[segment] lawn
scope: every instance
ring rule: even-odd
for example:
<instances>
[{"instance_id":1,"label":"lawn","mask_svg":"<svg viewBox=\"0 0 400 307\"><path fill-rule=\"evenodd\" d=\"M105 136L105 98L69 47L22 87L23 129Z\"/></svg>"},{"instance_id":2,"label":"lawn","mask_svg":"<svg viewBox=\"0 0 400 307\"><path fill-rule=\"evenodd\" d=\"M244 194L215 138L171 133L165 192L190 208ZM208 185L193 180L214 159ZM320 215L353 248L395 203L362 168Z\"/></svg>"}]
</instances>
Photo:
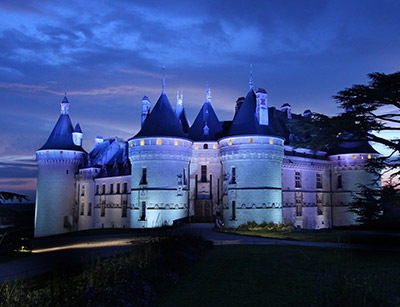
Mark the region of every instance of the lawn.
<instances>
[{"instance_id":1,"label":"lawn","mask_svg":"<svg viewBox=\"0 0 400 307\"><path fill-rule=\"evenodd\" d=\"M258 245L233 245L231 246L217 246L206 254L199 263L195 264L187 275L182 278L175 287L159 299L159 306L354 306L399 306L400 268L399 254L394 253L372 252L338 249L310 247Z\"/></svg>"},{"instance_id":2,"label":"lawn","mask_svg":"<svg viewBox=\"0 0 400 307\"><path fill-rule=\"evenodd\" d=\"M326 242L345 243L366 244L385 245L400 246L400 234L393 232L358 230L337 230L333 229L309 230L279 231L270 231L262 229L243 229L239 230L235 229L222 229L221 232L233 233L242 235L264 237L277 239L290 240L303 241Z\"/></svg>"}]
</instances>

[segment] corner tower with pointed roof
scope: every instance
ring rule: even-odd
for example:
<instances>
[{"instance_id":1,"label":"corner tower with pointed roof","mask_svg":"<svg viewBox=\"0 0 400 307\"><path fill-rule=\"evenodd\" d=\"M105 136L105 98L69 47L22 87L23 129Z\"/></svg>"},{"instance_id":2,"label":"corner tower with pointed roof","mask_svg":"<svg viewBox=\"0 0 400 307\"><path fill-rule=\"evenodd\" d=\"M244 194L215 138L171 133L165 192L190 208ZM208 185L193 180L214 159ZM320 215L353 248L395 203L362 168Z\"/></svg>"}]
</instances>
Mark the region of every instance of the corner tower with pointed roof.
<instances>
[{"instance_id":1,"label":"corner tower with pointed roof","mask_svg":"<svg viewBox=\"0 0 400 307\"><path fill-rule=\"evenodd\" d=\"M259 121L257 114L257 97L253 90L253 80L250 76L250 90L235 117L225 137L218 141L220 148L220 157L222 165L223 179L223 217L226 227L235 227L247 222L254 221L258 223L267 222L282 223L282 184L281 167L284 154L284 139L277 134L271 125Z\"/></svg>"},{"instance_id":2,"label":"corner tower with pointed roof","mask_svg":"<svg viewBox=\"0 0 400 307\"><path fill-rule=\"evenodd\" d=\"M83 161L86 153L82 146L82 132L78 123L74 130L69 115L69 102L66 95L61 103L61 114L54 128L45 144L36 152L36 159L38 166L35 218L35 237L40 237L68 232L76 229L76 211L74 199L75 189L75 175Z\"/></svg>"},{"instance_id":3,"label":"corner tower with pointed roof","mask_svg":"<svg viewBox=\"0 0 400 307\"><path fill-rule=\"evenodd\" d=\"M192 142L186 138L183 128L174 111L165 92L165 79L163 76L163 87L161 95L139 132L129 140L129 157L131 164L131 228L152 228L167 225L171 225L176 221L187 218L189 214L188 203L188 176Z\"/></svg>"}]
</instances>

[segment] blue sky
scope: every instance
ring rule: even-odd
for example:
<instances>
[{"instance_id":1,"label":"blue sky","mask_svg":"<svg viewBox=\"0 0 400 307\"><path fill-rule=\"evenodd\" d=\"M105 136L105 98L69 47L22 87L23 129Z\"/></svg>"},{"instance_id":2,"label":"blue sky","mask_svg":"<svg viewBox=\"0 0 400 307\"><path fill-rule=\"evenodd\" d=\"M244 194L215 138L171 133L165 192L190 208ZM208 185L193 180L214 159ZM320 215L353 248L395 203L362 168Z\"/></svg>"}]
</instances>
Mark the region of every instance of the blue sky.
<instances>
[{"instance_id":1,"label":"blue sky","mask_svg":"<svg viewBox=\"0 0 400 307\"><path fill-rule=\"evenodd\" d=\"M137 133L140 123L141 98L146 94L154 105L161 91L162 66L166 66L166 90L171 102L175 106L176 90L183 90L185 108L192 123L205 98L205 82L209 82L212 92L212 103L220 120L232 119L236 97L245 95L248 89L249 65L253 64L254 86L265 88L269 94L269 105L279 107L286 102L290 103L294 112L299 113L306 109L331 115L339 112L331 96L354 83L366 83L368 73L377 71L387 73L398 71L400 62L400 1L367 1L316 0L312 1L131 1L30 1L2 0L0 4L0 98L1 110L0 133L2 144L0 148L0 190L28 193L33 198L36 181L35 151L44 144L59 115L60 103L66 90L71 105L69 113L74 124L79 120L84 134L84 147L88 151L92 148L95 136L128 138Z\"/></svg>"}]
</instances>

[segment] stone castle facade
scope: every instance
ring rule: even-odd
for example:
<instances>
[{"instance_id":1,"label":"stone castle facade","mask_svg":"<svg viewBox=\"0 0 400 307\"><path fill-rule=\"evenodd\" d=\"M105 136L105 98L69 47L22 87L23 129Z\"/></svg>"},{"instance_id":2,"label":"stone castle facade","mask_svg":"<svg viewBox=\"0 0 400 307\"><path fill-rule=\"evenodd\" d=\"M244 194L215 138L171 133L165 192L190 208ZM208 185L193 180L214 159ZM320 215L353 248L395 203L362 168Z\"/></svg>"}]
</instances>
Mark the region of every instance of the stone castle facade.
<instances>
[{"instance_id":1,"label":"stone castle facade","mask_svg":"<svg viewBox=\"0 0 400 307\"><path fill-rule=\"evenodd\" d=\"M262 89L254 90L251 80L248 96L239 98L236 102L234 119L230 121L220 121L212 108L210 91L207 87L206 100L192 125L187 121L182 96L178 92L176 107L172 108L163 87L162 93L152 110L150 100L145 96L142 101L141 130L129 140L95 138L95 148L88 153L82 147L83 134L79 123L73 128L69 115L69 102L66 96L61 104L61 114L48 140L36 153L38 168L35 226L35 233L37 237L79 230L97 228L150 228L176 224L185 221L211 222L220 215L226 227L236 227L249 221L282 223L291 223L296 227L311 229L327 228L354 224L356 216L347 209L359 184L367 184L375 178L364 170L363 166L367 160L379 155L367 142L348 143L332 148L326 152L314 152L306 148L295 148L291 145L298 137L289 124L293 119L302 120L312 115L308 109L302 115L292 114L290 105L284 104L279 110L268 106L268 93Z\"/></svg>"}]
</instances>

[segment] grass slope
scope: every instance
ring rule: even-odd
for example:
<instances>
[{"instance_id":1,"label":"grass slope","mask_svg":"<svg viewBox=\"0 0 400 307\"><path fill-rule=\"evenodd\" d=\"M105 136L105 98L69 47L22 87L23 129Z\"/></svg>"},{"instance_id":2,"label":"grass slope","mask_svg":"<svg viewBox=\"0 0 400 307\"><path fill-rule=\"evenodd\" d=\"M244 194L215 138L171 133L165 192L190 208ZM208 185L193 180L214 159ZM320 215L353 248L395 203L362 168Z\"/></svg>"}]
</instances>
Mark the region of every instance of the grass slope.
<instances>
[{"instance_id":1,"label":"grass slope","mask_svg":"<svg viewBox=\"0 0 400 307\"><path fill-rule=\"evenodd\" d=\"M366 252L310 247L281 246L239 245L219 246L210 251L203 257L202 261L193 266L189 274L182 278L175 288L159 300L159 306L354 306L392 306L400 305L398 289L400 285L400 262L396 253Z\"/></svg>"}]
</instances>

